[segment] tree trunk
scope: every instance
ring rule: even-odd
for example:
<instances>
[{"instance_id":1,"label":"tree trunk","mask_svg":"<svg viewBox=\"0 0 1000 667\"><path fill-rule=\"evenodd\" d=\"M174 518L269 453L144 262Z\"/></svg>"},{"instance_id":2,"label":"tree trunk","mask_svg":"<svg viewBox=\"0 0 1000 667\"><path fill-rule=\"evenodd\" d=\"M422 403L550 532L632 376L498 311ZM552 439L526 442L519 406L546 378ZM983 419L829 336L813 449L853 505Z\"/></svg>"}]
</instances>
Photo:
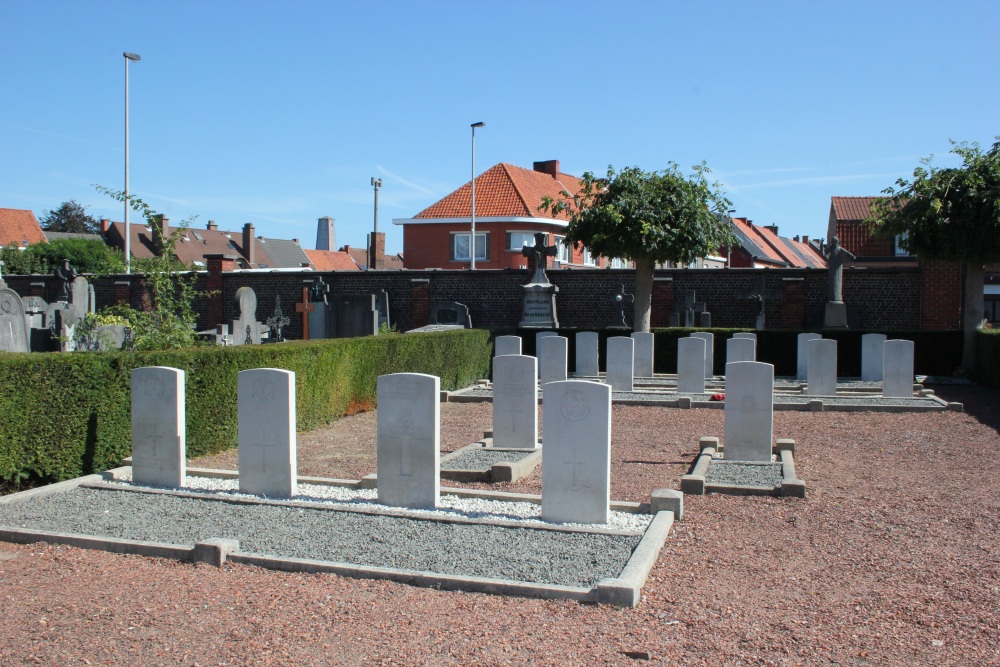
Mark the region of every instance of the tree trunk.
<instances>
[{"instance_id":1,"label":"tree trunk","mask_svg":"<svg viewBox=\"0 0 1000 667\"><path fill-rule=\"evenodd\" d=\"M965 284L962 323L963 321L963 341L962 368L966 376L971 378L975 375L976 363L976 338L979 326L983 319L985 268L982 264L966 263L965 268Z\"/></svg>"},{"instance_id":2,"label":"tree trunk","mask_svg":"<svg viewBox=\"0 0 1000 667\"><path fill-rule=\"evenodd\" d=\"M634 332L650 332L651 296L652 292L654 269L654 262L647 260L635 260L636 268L636 287L634 303Z\"/></svg>"}]
</instances>

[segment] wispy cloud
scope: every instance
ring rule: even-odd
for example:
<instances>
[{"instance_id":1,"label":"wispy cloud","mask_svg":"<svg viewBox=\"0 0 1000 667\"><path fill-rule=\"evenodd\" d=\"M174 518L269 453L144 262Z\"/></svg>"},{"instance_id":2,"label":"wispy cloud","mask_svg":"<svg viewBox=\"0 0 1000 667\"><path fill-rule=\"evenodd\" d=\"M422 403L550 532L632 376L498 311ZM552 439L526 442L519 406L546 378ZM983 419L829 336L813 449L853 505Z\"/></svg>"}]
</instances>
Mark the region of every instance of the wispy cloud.
<instances>
[{"instance_id":1,"label":"wispy cloud","mask_svg":"<svg viewBox=\"0 0 1000 667\"><path fill-rule=\"evenodd\" d=\"M119 152L124 151L122 146L117 147L95 142L82 138L59 134L44 130L12 124L5 124L5 126L14 129L73 142L95 147L110 151Z\"/></svg>"},{"instance_id":2,"label":"wispy cloud","mask_svg":"<svg viewBox=\"0 0 1000 667\"><path fill-rule=\"evenodd\" d=\"M733 189L735 192L802 185L825 185L877 179L882 180L896 178L899 174L894 172L886 173L861 173L830 175L773 180L754 183L742 184Z\"/></svg>"},{"instance_id":3,"label":"wispy cloud","mask_svg":"<svg viewBox=\"0 0 1000 667\"><path fill-rule=\"evenodd\" d=\"M413 190L430 197L439 197L438 193L418 184L411 180L392 172L380 165L376 165L376 169L382 174L389 177Z\"/></svg>"}]
</instances>

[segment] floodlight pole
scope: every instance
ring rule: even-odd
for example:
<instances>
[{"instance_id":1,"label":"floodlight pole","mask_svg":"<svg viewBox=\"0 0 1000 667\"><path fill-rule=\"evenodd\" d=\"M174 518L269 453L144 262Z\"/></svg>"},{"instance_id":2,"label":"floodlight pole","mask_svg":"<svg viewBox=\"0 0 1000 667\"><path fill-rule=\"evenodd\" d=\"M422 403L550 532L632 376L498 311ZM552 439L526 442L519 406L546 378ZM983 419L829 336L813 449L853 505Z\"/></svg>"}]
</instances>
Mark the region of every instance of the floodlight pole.
<instances>
[{"instance_id":1,"label":"floodlight pole","mask_svg":"<svg viewBox=\"0 0 1000 667\"><path fill-rule=\"evenodd\" d=\"M369 256L368 269L372 270L377 267L376 240L378 229L378 198L379 190L382 185L382 179L377 179L371 176L371 184L374 189L374 230L369 247Z\"/></svg>"},{"instance_id":2,"label":"floodlight pole","mask_svg":"<svg viewBox=\"0 0 1000 667\"><path fill-rule=\"evenodd\" d=\"M481 128L485 126L484 122L471 123L472 139L471 146L472 150L471 155L471 222L470 255L471 259L470 266L470 270L475 270L476 266L475 262L476 258L475 240L476 236L475 218L475 131L477 127Z\"/></svg>"},{"instance_id":3,"label":"floodlight pole","mask_svg":"<svg viewBox=\"0 0 1000 667\"><path fill-rule=\"evenodd\" d=\"M140 55L124 52L125 65L125 158L124 171L125 175L124 196L124 250L126 266L126 274L130 274L131 259L130 250L130 238L129 215L130 210L129 187L129 100L128 89L129 79L128 75L129 61L141 61Z\"/></svg>"}]
</instances>

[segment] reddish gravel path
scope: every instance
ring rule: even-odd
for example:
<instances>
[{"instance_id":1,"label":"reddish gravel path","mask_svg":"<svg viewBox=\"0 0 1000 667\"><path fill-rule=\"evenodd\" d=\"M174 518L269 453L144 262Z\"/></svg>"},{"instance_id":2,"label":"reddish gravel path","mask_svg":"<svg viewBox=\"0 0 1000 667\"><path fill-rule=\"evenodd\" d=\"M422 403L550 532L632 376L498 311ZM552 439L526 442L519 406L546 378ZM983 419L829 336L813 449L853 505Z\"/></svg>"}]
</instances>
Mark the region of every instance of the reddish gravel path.
<instances>
[{"instance_id":1,"label":"reddish gravel path","mask_svg":"<svg viewBox=\"0 0 1000 667\"><path fill-rule=\"evenodd\" d=\"M747 665L1000 666L1000 476L1000 391L941 388L938 394L967 403L967 414L775 413L775 436L797 439L797 471L808 483L807 500L712 496L686 498L686 520L676 525L645 588L641 607L632 609L445 592L325 575L285 574L241 566L211 567L39 545L0 545L0 665L618 665L645 664L726 667ZM612 479L615 499L644 500L657 487L674 487L695 454L698 435L722 435L722 410L615 408ZM325 430L300 435L300 473L355 478L372 470L373 414L350 416ZM450 450L469 442L490 426L488 405L443 405L443 445ZM507 489L538 492L537 474ZM196 463L224 467L229 454Z\"/></svg>"}]
</instances>

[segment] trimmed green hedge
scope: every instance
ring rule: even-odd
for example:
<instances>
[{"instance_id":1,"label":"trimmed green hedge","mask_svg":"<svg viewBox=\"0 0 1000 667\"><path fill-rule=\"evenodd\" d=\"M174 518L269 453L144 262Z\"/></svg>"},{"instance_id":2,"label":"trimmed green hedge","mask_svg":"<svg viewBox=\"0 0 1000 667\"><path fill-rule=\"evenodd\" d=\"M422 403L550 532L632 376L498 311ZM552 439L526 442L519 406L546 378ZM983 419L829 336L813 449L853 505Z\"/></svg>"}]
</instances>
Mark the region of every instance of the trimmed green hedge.
<instances>
[{"instance_id":1,"label":"trimmed green hedge","mask_svg":"<svg viewBox=\"0 0 1000 667\"><path fill-rule=\"evenodd\" d=\"M391 334L361 338L314 341L293 341L279 345L215 347L144 353L0 354L0 481L17 483L29 480L56 481L113 467L131 452L130 374L133 367L168 366L186 371L187 454L190 458L223 450L237 445L237 372L266 366L296 372L297 430L303 431L334 421L346 413L375 407L377 375L399 372L418 372L440 376L442 390L456 389L488 375L492 348L489 330L460 330L429 334Z\"/></svg>"},{"instance_id":2,"label":"trimmed green hedge","mask_svg":"<svg viewBox=\"0 0 1000 667\"><path fill-rule=\"evenodd\" d=\"M976 348L976 379L984 384L1000 388L1000 329L982 329L977 333Z\"/></svg>"}]
</instances>

